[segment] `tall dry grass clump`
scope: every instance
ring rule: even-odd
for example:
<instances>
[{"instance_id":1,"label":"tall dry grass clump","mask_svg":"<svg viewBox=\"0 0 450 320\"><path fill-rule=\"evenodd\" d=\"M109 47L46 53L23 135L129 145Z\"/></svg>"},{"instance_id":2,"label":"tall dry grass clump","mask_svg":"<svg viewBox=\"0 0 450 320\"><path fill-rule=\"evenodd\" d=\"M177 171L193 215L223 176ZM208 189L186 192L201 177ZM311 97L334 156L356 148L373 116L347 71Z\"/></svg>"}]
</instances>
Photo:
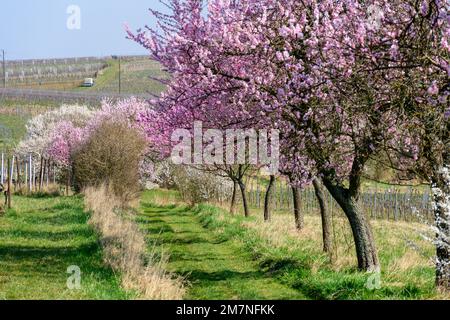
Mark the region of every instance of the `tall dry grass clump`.
<instances>
[{"instance_id":1,"label":"tall dry grass clump","mask_svg":"<svg viewBox=\"0 0 450 320\"><path fill-rule=\"evenodd\" d=\"M165 271L167 259L159 256L155 250L148 252L144 234L139 229L129 210L125 210L122 202L116 197L111 195L110 189L103 185L99 187L89 187L85 189L85 198L86 208L91 211L90 224L96 229L100 236L106 262L115 270L121 273L123 287L127 290L139 292L139 299L160 300L181 300L185 292L182 279Z\"/></svg>"}]
</instances>

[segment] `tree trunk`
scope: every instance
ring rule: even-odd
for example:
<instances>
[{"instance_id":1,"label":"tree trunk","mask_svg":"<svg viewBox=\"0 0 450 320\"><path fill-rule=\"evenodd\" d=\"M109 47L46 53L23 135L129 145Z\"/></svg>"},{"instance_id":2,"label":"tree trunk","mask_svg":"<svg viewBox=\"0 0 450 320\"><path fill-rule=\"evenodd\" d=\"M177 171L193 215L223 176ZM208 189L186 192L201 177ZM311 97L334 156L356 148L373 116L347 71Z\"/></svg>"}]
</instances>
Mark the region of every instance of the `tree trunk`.
<instances>
[{"instance_id":1,"label":"tree trunk","mask_svg":"<svg viewBox=\"0 0 450 320\"><path fill-rule=\"evenodd\" d=\"M291 186L292 191L293 195L293 208L295 220L296 227L299 231L303 229L304 227L304 217L301 211L301 189L297 187L293 186Z\"/></svg>"},{"instance_id":2,"label":"tree trunk","mask_svg":"<svg viewBox=\"0 0 450 320\"><path fill-rule=\"evenodd\" d=\"M230 209L230 213L231 215L235 215L236 211L237 192L239 186L237 181L233 181L233 191L232 196Z\"/></svg>"},{"instance_id":3,"label":"tree trunk","mask_svg":"<svg viewBox=\"0 0 450 320\"><path fill-rule=\"evenodd\" d=\"M350 224L352 230L358 263L358 268L363 271L372 272L380 272L380 266L378 256L372 231L369 221L361 211L358 205L357 200L350 195L348 190L329 181L324 180L324 184L333 197L338 203L343 210Z\"/></svg>"},{"instance_id":4,"label":"tree trunk","mask_svg":"<svg viewBox=\"0 0 450 320\"><path fill-rule=\"evenodd\" d=\"M245 217L249 217L250 216L248 204L246 194L245 185L242 180L238 182L240 187L243 204Z\"/></svg>"},{"instance_id":5,"label":"tree trunk","mask_svg":"<svg viewBox=\"0 0 450 320\"><path fill-rule=\"evenodd\" d=\"M71 171L69 170L67 170L66 186L66 196L69 196L70 185L71 181Z\"/></svg>"},{"instance_id":6,"label":"tree trunk","mask_svg":"<svg viewBox=\"0 0 450 320\"><path fill-rule=\"evenodd\" d=\"M439 170L439 171L432 180L432 186L434 206L434 210L435 224L437 232L436 237L436 286L445 291L450 291L450 211L450 170L447 168Z\"/></svg>"},{"instance_id":7,"label":"tree trunk","mask_svg":"<svg viewBox=\"0 0 450 320\"><path fill-rule=\"evenodd\" d=\"M275 182L275 176L271 174L269 184L266 192L264 204L264 220L267 222L271 220L271 200L272 196L273 186Z\"/></svg>"},{"instance_id":8,"label":"tree trunk","mask_svg":"<svg viewBox=\"0 0 450 320\"><path fill-rule=\"evenodd\" d=\"M326 200L323 191L322 184L317 178L313 180L313 184L316 196L319 203L322 223L323 245L323 251L329 255L331 261L333 261L332 240L332 234L331 230L332 224L331 217L328 211Z\"/></svg>"},{"instance_id":9,"label":"tree trunk","mask_svg":"<svg viewBox=\"0 0 450 320\"><path fill-rule=\"evenodd\" d=\"M22 189L21 180L21 173L19 157L17 157L16 162L16 169L17 181L18 189L20 190Z\"/></svg>"}]
</instances>

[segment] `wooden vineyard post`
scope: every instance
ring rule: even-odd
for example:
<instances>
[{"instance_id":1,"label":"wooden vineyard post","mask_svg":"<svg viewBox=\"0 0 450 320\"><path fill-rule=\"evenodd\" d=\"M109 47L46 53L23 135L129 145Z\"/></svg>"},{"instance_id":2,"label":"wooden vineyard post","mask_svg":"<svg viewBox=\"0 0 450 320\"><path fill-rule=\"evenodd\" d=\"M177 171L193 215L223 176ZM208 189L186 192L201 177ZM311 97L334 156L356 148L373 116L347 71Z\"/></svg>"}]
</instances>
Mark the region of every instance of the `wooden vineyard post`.
<instances>
[{"instance_id":1,"label":"wooden vineyard post","mask_svg":"<svg viewBox=\"0 0 450 320\"><path fill-rule=\"evenodd\" d=\"M1 156L1 174L0 183L3 184L4 184L5 180L4 182L4 153L2 153Z\"/></svg>"},{"instance_id":2,"label":"wooden vineyard post","mask_svg":"<svg viewBox=\"0 0 450 320\"><path fill-rule=\"evenodd\" d=\"M8 174L11 178L12 185L13 184L14 184L14 189L16 185L16 184L17 183L13 183L14 174L15 156L12 156L12 160L8 167Z\"/></svg>"},{"instance_id":3,"label":"wooden vineyard post","mask_svg":"<svg viewBox=\"0 0 450 320\"><path fill-rule=\"evenodd\" d=\"M47 189L49 186L50 170L51 169L50 165L50 161L48 159L46 162L46 185Z\"/></svg>"},{"instance_id":4,"label":"wooden vineyard post","mask_svg":"<svg viewBox=\"0 0 450 320\"><path fill-rule=\"evenodd\" d=\"M29 176L29 191L31 194L33 190L32 189L32 178L33 174L32 170L33 172L32 165L32 157L30 153L29 158L28 170Z\"/></svg>"},{"instance_id":5,"label":"wooden vineyard post","mask_svg":"<svg viewBox=\"0 0 450 320\"><path fill-rule=\"evenodd\" d=\"M43 191L42 190L43 184L43 177L44 163L44 159L41 155L40 167L39 174L39 192Z\"/></svg>"},{"instance_id":6,"label":"wooden vineyard post","mask_svg":"<svg viewBox=\"0 0 450 320\"><path fill-rule=\"evenodd\" d=\"M257 179L256 184L256 206L259 210L260 206L260 194L259 179Z\"/></svg>"},{"instance_id":7,"label":"wooden vineyard post","mask_svg":"<svg viewBox=\"0 0 450 320\"><path fill-rule=\"evenodd\" d=\"M12 159L8 158L7 163L8 177L7 188L7 199L6 204L8 209L11 209L12 206L11 201L11 186L12 182L11 169L11 160Z\"/></svg>"},{"instance_id":8,"label":"wooden vineyard post","mask_svg":"<svg viewBox=\"0 0 450 320\"><path fill-rule=\"evenodd\" d=\"M24 179L25 187L29 192L28 177L28 165L27 161L25 161L24 172Z\"/></svg>"},{"instance_id":9,"label":"wooden vineyard post","mask_svg":"<svg viewBox=\"0 0 450 320\"><path fill-rule=\"evenodd\" d=\"M20 190L22 186L21 185L21 179L20 181L21 177L20 178L21 174L20 163L19 157L17 157L16 162L16 178L17 178L16 182L19 190Z\"/></svg>"},{"instance_id":10,"label":"wooden vineyard post","mask_svg":"<svg viewBox=\"0 0 450 320\"><path fill-rule=\"evenodd\" d=\"M54 164L52 164L52 172L53 180L53 184L56 184L56 168Z\"/></svg>"}]
</instances>

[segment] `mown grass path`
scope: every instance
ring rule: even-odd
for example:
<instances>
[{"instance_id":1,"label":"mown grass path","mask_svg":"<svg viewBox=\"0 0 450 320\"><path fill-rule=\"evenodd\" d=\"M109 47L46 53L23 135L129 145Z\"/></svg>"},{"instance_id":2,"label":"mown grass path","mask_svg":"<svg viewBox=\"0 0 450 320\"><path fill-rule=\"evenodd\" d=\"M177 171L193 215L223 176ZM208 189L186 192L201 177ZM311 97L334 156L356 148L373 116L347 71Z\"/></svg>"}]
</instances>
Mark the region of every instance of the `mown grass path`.
<instances>
[{"instance_id":1,"label":"mown grass path","mask_svg":"<svg viewBox=\"0 0 450 320\"><path fill-rule=\"evenodd\" d=\"M144 202L141 207L141 213L139 221L143 229L148 232L149 244L162 247L164 251L171 255L168 266L169 270L185 277L190 282L186 299L271 299L304 299L305 297L295 290L283 285L259 269L258 265L237 241L229 240L224 240L215 232L204 228L192 211L184 207L156 207Z\"/></svg>"},{"instance_id":2,"label":"mown grass path","mask_svg":"<svg viewBox=\"0 0 450 320\"><path fill-rule=\"evenodd\" d=\"M14 209L9 211L5 216L0 216L0 300L7 299L34 299L45 300L76 299L124 299L131 297L120 288L120 279L103 262L102 253L97 236L91 227L87 224L88 216L84 211L82 197L49 197L37 198L13 197ZM79 266L81 273L81 288L74 290L68 288L67 281L70 276L67 272L68 266Z\"/></svg>"}]
</instances>

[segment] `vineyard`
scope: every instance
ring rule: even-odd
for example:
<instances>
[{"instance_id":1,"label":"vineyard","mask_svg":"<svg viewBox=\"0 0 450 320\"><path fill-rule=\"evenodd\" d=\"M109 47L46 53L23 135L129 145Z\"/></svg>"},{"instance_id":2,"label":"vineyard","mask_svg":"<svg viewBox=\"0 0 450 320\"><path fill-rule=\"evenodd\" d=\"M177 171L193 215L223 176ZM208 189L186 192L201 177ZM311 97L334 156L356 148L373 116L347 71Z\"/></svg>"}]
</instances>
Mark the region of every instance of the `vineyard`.
<instances>
[{"instance_id":1,"label":"vineyard","mask_svg":"<svg viewBox=\"0 0 450 320\"><path fill-rule=\"evenodd\" d=\"M429 189L424 187L401 187L391 186L387 189L384 185L370 184L362 190L360 202L361 207L371 219L414 222L432 221L433 215L431 194ZM4 185L10 175L14 191L21 189L21 186L26 186L26 192L31 193L49 187L49 183L55 184L57 177L55 165L42 157L35 160L31 154L21 158L1 153L0 183ZM271 200L273 209L277 212L290 212L294 206L293 194L290 185L283 179L279 179L273 186ZM267 191L267 184L261 183L261 179L249 177L246 183L248 187L246 194L250 206L257 210L263 209ZM315 215L320 215L320 207L315 194L314 188L306 188L300 192L301 203L300 211ZM224 207L230 202L233 190L225 185L211 195L210 201ZM326 200L331 214L343 218L345 214L329 193ZM5 161L9 157L12 161L9 170ZM8 137L9 132L3 128L2 137ZM242 197L239 201L242 203Z\"/></svg>"},{"instance_id":2,"label":"vineyard","mask_svg":"<svg viewBox=\"0 0 450 320\"><path fill-rule=\"evenodd\" d=\"M41 96L45 97L50 95L49 90L58 92L61 97L61 102L65 101L61 91L68 91L72 93L81 95L80 90L89 100L89 95L122 94L129 94L142 95L150 93L156 95L163 91L164 85L160 82L168 77L162 70L160 64L145 57L135 56L118 57L114 56L101 58L82 58L6 61L6 87L12 90L0 92L0 96L26 98L32 99L30 90L37 90L42 91ZM80 87L85 78L94 78L96 83L92 90ZM18 92L12 89L30 89ZM33 92L36 97L40 92Z\"/></svg>"},{"instance_id":3,"label":"vineyard","mask_svg":"<svg viewBox=\"0 0 450 320\"><path fill-rule=\"evenodd\" d=\"M76 83L81 84L84 78L89 77L97 77L101 71L108 66L107 62L108 58L74 58L70 59L32 60L8 61L5 74L8 85L12 87L35 88L42 86L45 88L49 85L54 85L58 83Z\"/></svg>"}]
</instances>

